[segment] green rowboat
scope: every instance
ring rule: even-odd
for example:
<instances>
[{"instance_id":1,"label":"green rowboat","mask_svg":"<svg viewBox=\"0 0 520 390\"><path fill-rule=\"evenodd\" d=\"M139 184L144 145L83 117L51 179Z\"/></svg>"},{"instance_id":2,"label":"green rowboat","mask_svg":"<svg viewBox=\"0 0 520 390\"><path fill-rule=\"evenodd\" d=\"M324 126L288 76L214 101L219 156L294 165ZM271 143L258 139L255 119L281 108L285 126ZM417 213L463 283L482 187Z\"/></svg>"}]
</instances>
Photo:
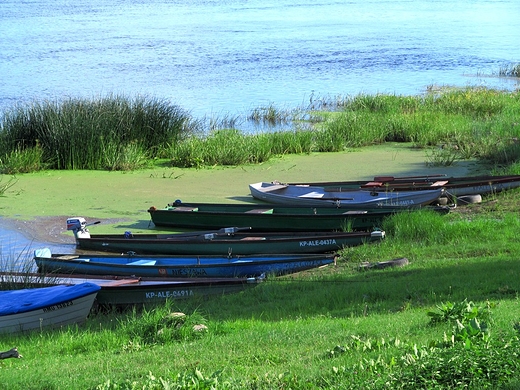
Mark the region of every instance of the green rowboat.
<instances>
[{"instance_id":1,"label":"green rowboat","mask_svg":"<svg viewBox=\"0 0 520 390\"><path fill-rule=\"evenodd\" d=\"M382 240L385 235L384 231L360 232L275 232L263 233L244 231L250 228L225 228L212 232L199 232L168 234L133 234L128 231L123 234L91 234L84 219L80 217L67 219L67 228L74 232L78 248L84 250L157 254L188 255L242 255L296 253L316 253L335 252L345 247L349 247Z\"/></svg>"},{"instance_id":2,"label":"green rowboat","mask_svg":"<svg viewBox=\"0 0 520 390\"><path fill-rule=\"evenodd\" d=\"M414 212L403 207L378 209L352 209L340 207L292 206L282 206L264 203L236 204L214 203L185 203L177 201L162 209L152 207L148 209L152 222L158 227L202 229L218 229L228 226L242 226L251 227L253 231L306 231L310 232L323 231L347 231L356 230L371 231L380 227L384 218L398 212ZM420 208L443 213L449 213L449 208L429 206Z\"/></svg>"}]
</instances>

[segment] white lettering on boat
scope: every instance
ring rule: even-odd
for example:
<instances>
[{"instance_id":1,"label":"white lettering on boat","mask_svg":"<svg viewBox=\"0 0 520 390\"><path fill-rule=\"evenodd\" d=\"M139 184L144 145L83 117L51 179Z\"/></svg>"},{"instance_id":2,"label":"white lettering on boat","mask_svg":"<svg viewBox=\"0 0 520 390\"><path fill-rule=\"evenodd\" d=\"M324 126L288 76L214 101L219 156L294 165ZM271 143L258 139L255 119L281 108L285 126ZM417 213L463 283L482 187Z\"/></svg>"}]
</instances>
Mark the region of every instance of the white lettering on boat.
<instances>
[{"instance_id":1,"label":"white lettering on boat","mask_svg":"<svg viewBox=\"0 0 520 390\"><path fill-rule=\"evenodd\" d=\"M321 240L315 240L301 241L299 242L300 246L300 247L311 246L317 246L330 245L334 245L336 244L336 240L334 239L323 239Z\"/></svg>"},{"instance_id":2,"label":"white lettering on boat","mask_svg":"<svg viewBox=\"0 0 520 390\"><path fill-rule=\"evenodd\" d=\"M153 299L160 298L164 299L171 298L181 298L190 297L194 295L194 292L191 290L175 290L171 291L166 291L146 292L145 295L146 299Z\"/></svg>"},{"instance_id":3,"label":"white lettering on boat","mask_svg":"<svg viewBox=\"0 0 520 390\"><path fill-rule=\"evenodd\" d=\"M59 304L43 308L43 312L49 312L61 309L73 305L73 303L72 301L68 301Z\"/></svg>"}]
</instances>

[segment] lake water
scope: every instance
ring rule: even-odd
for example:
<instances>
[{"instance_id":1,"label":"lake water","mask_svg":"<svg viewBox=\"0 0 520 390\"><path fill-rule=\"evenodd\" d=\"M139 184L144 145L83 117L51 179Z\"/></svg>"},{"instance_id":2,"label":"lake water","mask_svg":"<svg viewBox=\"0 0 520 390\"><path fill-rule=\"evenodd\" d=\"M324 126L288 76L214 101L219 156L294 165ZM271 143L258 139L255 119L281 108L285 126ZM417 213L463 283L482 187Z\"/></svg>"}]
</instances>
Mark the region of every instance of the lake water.
<instances>
[{"instance_id":1,"label":"lake water","mask_svg":"<svg viewBox=\"0 0 520 390\"><path fill-rule=\"evenodd\" d=\"M307 105L311 99L371 93L420 94L430 85L482 86L511 89L519 87L519 80L494 77L501 67L520 62L520 3L516 0L355 0L345 1L323 0L82 0L0 0L0 113L20 103L76 97L93 98L110 94L130 96L143 95L168 100L191 112L197 118L244 116L253 109L266 105L289 109ZM3 253L40 244L21 234L0 228L1 245L9 247Z\"/></svg>"},{"instance_id":2,"label":"lake water","mask_svg":"<svg viewBox=\"0 0 520 390\"><path fill-rule=\"evenodd\" d=\"M258 107L271 104L281 108L294 108L307 105L310 99L373 93L420 94L430 85L483 86L509 89L518 87L518 81L492 77L501 67L520 62L520 3L516 0L355 0L345 1L323 0L146 0L2 0L0 6L0 110L21 102L61 99L65 97L95 97L117 94L128 96L141 95L167 99L189 111L197 118L243 115Z\"/></svg>"},{"instance_id":3,"label":"lake water","mask_svg":"<svg viewBox=\"0 0 520 390\"><path fill-rule=\"evenodd\" d=\"M27 266L32 266L35 271L36 267L31 260L35 249L46 247L50 248L53 253L74 253L76 249L74 242L70 244L55 242L45 242L39 241L22 230L14 229L10 223L6 223L0 216L0 271L28 270Z\"/></svg>"}]
</instances>

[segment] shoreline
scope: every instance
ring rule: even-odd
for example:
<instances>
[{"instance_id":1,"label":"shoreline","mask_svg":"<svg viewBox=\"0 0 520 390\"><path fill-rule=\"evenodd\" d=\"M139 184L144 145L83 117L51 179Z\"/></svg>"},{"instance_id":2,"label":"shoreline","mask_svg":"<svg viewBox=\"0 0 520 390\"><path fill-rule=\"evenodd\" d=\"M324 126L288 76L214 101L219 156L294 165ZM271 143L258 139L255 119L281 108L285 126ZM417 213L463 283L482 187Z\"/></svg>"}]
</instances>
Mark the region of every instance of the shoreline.
<instances>
[{"instance_id":1,"label":"shoreline","mask_svg":"<svg viewBox=\"0 0 520 390\"><path fill-rule=\"evenodd\" d=\"M147 210L152 206L161 208L178 199L186 202L227 203L240 203L253 200L249 193L248 185L255 182L276 180L284 182L358 180L371 180L374 176L383 175L405 176L445 174L449 176L465 176L479 173L486 168L474 161L461 161L446 167L430 167L425 164L424 150L414 149L407 144L391 144L374 146L352 151L283 156L262 164L242 166L208 167L200 169L158 168L127 172L91 171L45 171L20 175L17 183L4 194L3 215L0 219L0 228L16 230L30 239L56 243L73 243L72 233L66 235L66 219L70 217L83 217L88 221L103 221L94 229L100 233L115 233L126 230L131 230L136 233L150 232L150 218Z\"/></svg>"}]
</instances>

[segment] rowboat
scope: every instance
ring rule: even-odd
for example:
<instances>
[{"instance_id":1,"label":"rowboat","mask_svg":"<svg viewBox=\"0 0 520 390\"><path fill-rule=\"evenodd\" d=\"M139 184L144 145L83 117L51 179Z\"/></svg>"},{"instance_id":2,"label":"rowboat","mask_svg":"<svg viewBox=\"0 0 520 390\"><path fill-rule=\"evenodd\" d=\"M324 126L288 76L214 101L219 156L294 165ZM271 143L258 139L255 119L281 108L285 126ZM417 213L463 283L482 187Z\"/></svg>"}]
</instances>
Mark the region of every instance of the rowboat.
<instances>
[{"instance_id":1,"label":"rowboat","mask_svg":"<svg viewBox=\"0 0 520 390\"><path fill-rule=\"evenodd\" d=\"M3 279L8 286L16 285L38 287L46 287L56 285L77 285L83 283L93 283L100 287L95 300L97 305L106 306L128 306L132 305L147 306L164 303L168 300L195 299L202 299L209 296L215 296L239 292L259 285L264 279L263 277L247 278L177 278L134 277L132 276L124 277L105 275L92 275L23 273L0 273L0 288Z\"/></svg>"},{"instance_id":2,"label":"rowboat","mask_svg":"<svg viewBox=\"0 0 520 390\"><path fill-rule=\"evenodd\" d=\"M339 187L339 191L329 191L324 187L316 186L283 184L279 183L258 182L249 185L251 195L255 198L259 200L271 203L284 205L293 204L311 206L319 206L361 208L369 208L402 207L409 208L418 207L431 204L437 202L444 193L444 189L440 188L420 191L391 191L384 188L380 189L364 190L354 190L348 189L344 191Z\"/></svg>"},{"instance_id":3,"label":"rowboat","mask_svg":"<svg viewBox=\"0 0 520 390\"><path fill-rule=\"evenodd\" d=\"M213 277L257 277L263 275L279 275L293 273L329 264L335 261L335 254L287 254L283 255L213 256L209 255L201 256L151 255L137 255L133 253L119 254L78 254L52 254L49 248L36 249L34 259L38 268L39 272L55 272L77 274L102 275L181 278L186 277L204 278Z\"/></svg>"},{"instance_id":4,"label":"rowboat","mask_svg":"<svg viewBox=\"0 0 520 390\"><path fill-rule=\"evenodd\" d=\"M126 306L131 305L146 306L164 303L169 300L192 299L202 299L206 297L235 293L257 286L261 282L261 278L191 278L191 280L177 280L173 281L163 280L154 280L138 278L133 279L117 280L101 284L101 289L97 299L98 304L105 306Z\"/></svg>"},{"instance_id":5,"label":"rowboat","mask_svg":"<svg viewBox=\"0 0 520 390\"><path fill-rule=\"evenodd\" d=\"M292 185L302 185L323 187L328 191L340 191L361 189L370 190L376 189L394 191L429 190L442 187L449 195L458 196L496 193L501 191L518 188L520 187L520 175L507 175L497 176L489 175L458 177L448 177L445 175L428 175L424 176L392 177L394 176L376 176L372 181L351 181L323 182L289 183Z\"/></svg>"},{"instance_id":6,"label":"rowboat","mask_svg":"<svg viewBox=\"0 0 520 390\"><path fill-rule=\"evenodd\" d=\"M283 231L313 232L317 231L352 230L373 230L381 226L383 219L398 212L406 211L403 207L374 209L352 209L340 207L299 206L250 203L237 204L225 203L184 203L178 200L161 209L152 206L148 210L153 224L158 227L201 229L219 229L223 226L244 226L251 227L253 231L264 231L268 232ZM443 214L449 212L449 207L441 207L427 206L426 208Z\"/></svg>"},{"instance_id":7,"label":"rowboat","mask_svg":"<svg viewBox=\"0 0 520 390\"><path fill-rule=\"evenodd\" d=\"M92 283L83 283L71 286L63 285L30 289L0 291L0 333L12 333L52 327L57 327L81 323L86 320L100 287Z\"/></svg>"},{"instance_id":8,"label":"rowboat","mask_svg":"<svg viewBox=\"0 0 520 390\"><path fill-rule=\"evenodd\" d=\"M261 233L249 232L250 228L239 228L235 227L225 228L212 232L198 232L171 234L132 234L129 230L123 234L91 234L83 217L76 217L67 219L67 229L73 231L78 249L84 250L118 252L127 252L131 251L141 253L187 255L238 255L298 253L314 253L335 252L345 247L349 247L382 240L385 235L384 231L377 230L370 232L311 232L307 233L285 232L277 232Z\"/></svg>"}]
</instances>

